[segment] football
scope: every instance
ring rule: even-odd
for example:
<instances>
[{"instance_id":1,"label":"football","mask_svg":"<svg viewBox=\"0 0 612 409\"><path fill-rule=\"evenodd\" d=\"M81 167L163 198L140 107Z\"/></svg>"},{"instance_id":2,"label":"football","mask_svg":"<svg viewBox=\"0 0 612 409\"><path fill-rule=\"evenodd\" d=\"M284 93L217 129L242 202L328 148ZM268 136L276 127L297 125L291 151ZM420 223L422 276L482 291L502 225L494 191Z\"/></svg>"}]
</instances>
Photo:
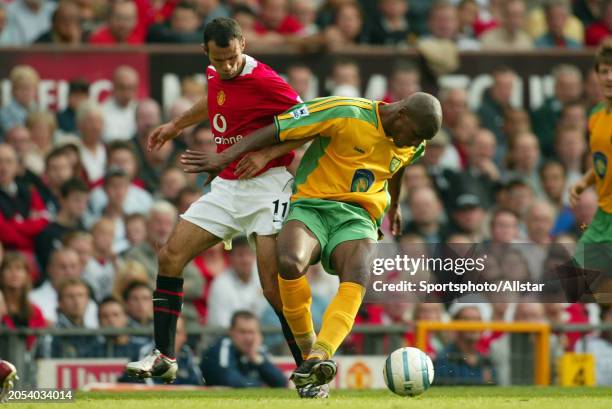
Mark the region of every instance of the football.
<instances>
[{"instance_id":1,"label":"football","mask_svg":"<svg viewBox=\"0 0 612 409\"><path fill-rule=\"evenodd\" d=\"M434 378L434 371L433 364L429 356L419 349L412 347L405 347L396 350L387 357L383 371L383 378L388 388L394 393L401 396L416 396L420 395L428 389L432 383Z\"/></svg>"}]
</instances>

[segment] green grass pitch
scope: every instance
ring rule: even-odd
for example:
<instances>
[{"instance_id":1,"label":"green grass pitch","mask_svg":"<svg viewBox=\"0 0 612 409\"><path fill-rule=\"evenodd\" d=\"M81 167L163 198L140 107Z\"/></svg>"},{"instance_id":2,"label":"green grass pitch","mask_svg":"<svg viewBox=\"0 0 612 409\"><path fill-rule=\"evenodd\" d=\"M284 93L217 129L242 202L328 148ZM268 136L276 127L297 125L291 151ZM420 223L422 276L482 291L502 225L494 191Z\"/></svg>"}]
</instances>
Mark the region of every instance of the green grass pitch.
<instances>
[{"instance_id":1,"label":"green grass pitch","mask_svg":"<svg viewBox=\"0 0 612 409\"><path fill-rule=\"evenodd\" d=\"M58 404L44 405L45 408L57 407L67 409L197 409L288 409L313 407L359 409L410 409L414 408L433 409L518 409L523 408L546 409L612 409L612 388L603 388L513 387L509 388L491 387L434 387L418 398L404 398L397 396L386 390L355 391L343 390L333 390L330 398L326 400L300 400L293 390L252 389L248 390L211 390L192 392L125 392L119 393L97 392L78 392L75 404ZM41 407L33 404L21 404L20 406Z\"/></svg>"}]
</instances>

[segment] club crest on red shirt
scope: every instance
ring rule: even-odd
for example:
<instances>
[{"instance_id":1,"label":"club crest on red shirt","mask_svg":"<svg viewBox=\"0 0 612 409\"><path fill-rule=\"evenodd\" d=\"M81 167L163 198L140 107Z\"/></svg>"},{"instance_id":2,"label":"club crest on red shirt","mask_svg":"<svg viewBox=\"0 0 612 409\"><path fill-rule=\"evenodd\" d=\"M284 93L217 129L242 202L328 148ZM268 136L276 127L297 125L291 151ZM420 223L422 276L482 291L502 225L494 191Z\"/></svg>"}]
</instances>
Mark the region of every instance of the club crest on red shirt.
<instances>
[{"instance_id":1,"label":"club crest on red shirt","mask_svg":"<svg viewBox=\"0 0 612 409\"><path fill-rule=\"evenodd\" d=\"M224 91L222 90L220 90L217 94L216 100L218 105L221 106L225 103L226 99L226 95Z\"/></svg>"}]
</instances>

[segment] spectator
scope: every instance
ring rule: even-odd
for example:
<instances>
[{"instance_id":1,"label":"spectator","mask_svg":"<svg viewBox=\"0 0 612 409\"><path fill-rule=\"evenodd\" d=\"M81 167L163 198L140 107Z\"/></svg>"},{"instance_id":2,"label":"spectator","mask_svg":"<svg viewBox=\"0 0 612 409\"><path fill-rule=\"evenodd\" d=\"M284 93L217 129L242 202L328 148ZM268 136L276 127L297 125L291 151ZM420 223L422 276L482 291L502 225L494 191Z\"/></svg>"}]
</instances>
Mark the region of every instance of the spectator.
<instances>
[{"instance_id":1,"label":"spectator","mask_svg":"<svg viewBox=\"0 0 612 409\"><path fill-rule=\"evenodd\" d=\"M505 245L517 242L519 238L519 220L516 214L509 210L501 208L494 211L490 219L490 242L494 245Z\"/></svg>"},{"instance_id":2,"label":"spectator","mask_svg":"<svg viewBox=\"0 0 612 409\"><path fill-rule=\"evenodd\" d=\"M86 267L93 255L93 236L88 231L75 231L77 232L68 233L62 241L64 247L76 251L79 259L78 271L85 272Z\"/></svg>"},{"instance_id":3,"label":"spectator","mask_svg":"<svg viewBox=\"0 0 612 409\"><path fill-rule=\"evenodd\" d=\"M95 348L97 357L112 358L131 358L138 355L139 352L145 344L137 338L127 335L110 335L102 337L98 337L97 344ZM106 328L123 329L128 328L128 318L123 304L117 299L110 296L103 299L100 303L98 309L98 315L100 328Z\"/></svg>"},{"instance_id":4,"label":"spectator","mask_svg":"<svg viewBox=\"0 0 612 409\"><path fill-rule=\"evenodd\" d=\"M348 59L337 59L332 66L332 78L331 82L330 95L337 95L349 97L360 97L361 93L361 80L359 66L354 60Z\"/></svg>"},{"instance_id":5,"label":"spectator","mask_svg":"<svg viewBox=\"0 0 612 409\"><path fill-rule=\"evenodd\" d=\"M483 236L483 223L486 215L479 197L471 193L463 193L458 195L452 205L451 212L451 230L453 234L457 234L464 235L469 238L470 243L481 243Z\"/></svg>"},{"instance_id":6,"label":"spectator","mask_svg":"<svg viewBox=\"0 0 612 409\"><path fill-rule=\"evenodd\" d=\"M603 94L602 88L599 84L597 74L595 70L591 69L588 73L586 77L584 86L585 98L586 106L589 111L595 107L598 104L605 101Z\"/></svg>"},{"instance_id":7,"label":"spectator","mask_svg":"<svg viewBox=\"0 0 612 409\"><path fill-rule=\"evenodd\" d=\"M202 23L201 28L205 27L210 22L217 18L225 17L229 17L230 13L228 8L222 1L218 0L193 0L199 14L199 19Z\"/></svg>"},{"instance_id":8,"label":"spectator","mask_svg":"<svg viewBox=\"0 0 612 409\"><path fill-rule=\"evenodd\" d=\"M221 339L207 350L202 357L200 366L207 385L227 386L237 388L266 386L271 387L286 387L287 381L282 372L272 364L262 345L262 337L256 316L248 311L241 310L234 313L231 318L229 336Z\"/></svg>"},{"instance_id":9,"label":"spectator","mask_svg":"<svg viewBox=\"0 0 612 409\"><path fill-rule=\"evenodd\" d=\"M201 25L200 17L195 6L191 3L184 1L180 1L175 7L170 18L169 22L155 24L149 28L147 39L147 43L166 43L195 44L201 42L202 32L200 29Z\"/></svg>"},{"instance_id":10,"label":"spectator","mask_svg":"<svg viewBox=\"0 0 612 409\"><path fill-rule=\"evenodd\" d=\"M585 33L585 44L592 47L597 46L602 43L603 40L612 35L612 1L608 0L604 0L600 2L600 18L588 26Z\"/></svg>"},{"instance_id":11,"label":"spectator","mask_svg":"<svg viewBox=\"0 0 612 409\"><path fill-rule=\"evenodd\" d=\"M169 202L159 201L153 204L148 215L147 226L147 240L139 245L131 248L124 255L124 260L134 260L140 262L145 266L149 279L150 284L154 283L157 275L158 260L157 249L161 246L166 243L177 221L177 214L176 210ZM204 281L193 261L187 264L183 271L184 283L184 305L182 314L188 323L197 320L198 314L191 302L203 296L204 287Z\"/></svg>"},{"instance_id":12,"label":"spectator","mask_svg":"<svg viewBox=\"0 0 612 409\"><path fill-rule=\"evenodd\" d=\"M411 217L410 221L404 226L404 232L416 234L422 237L426 243L435 244L441 243L447 232L445 227L441 222L443 211L442 205L433 188L426 186L414 188L409 194L408 199L408 206L410 211Z\"/></svg>"},{"instance_id":13,"label":"spectator","mask_svg":"<svg viewBox=\"0 0 612 409\"><path fill-rule=\"evenodd\" d=\"M310 0L294 0L290 2L290 15L294 16L302 27L302 28L299 34L305 36L309 36L318 33L319 29L316 23L317 11L317 4L316 4Z\"/></svg>"},{"instance_id":14,"label":"spectator","mask_svg":"<svg viewBox=\"0 0 612 409\"><path fill-rule=\"evenodd\" d=\"M16 46L23 46L31 43L50 28L51 18L57 3L49 0L16 0L6 6L6 27L3 33L5 44Z\"/></svg>"},{"instance_id":15,"label":"spectator","mask_svg":"<svg viewBox=\"0 0 612 409\"><path fill-rule=\"evenodd\" d=\"M130 66L124 65L116 69L113 74L113 89L111 95L102 106L104 114L104 126L103 139L107 143L117 139L122 140L129 140L136 131L135 117L137 104L136 100L139 82L138 72Z\"/></svg>"},{"instance_id":16,"label":"spectator","mask_svg":"<svg viewBox=\"0 0 612 409\"><path fill-rule=\"evenodd\" d=\"M33 42L41 44L63 44L78 45L82 43L84 38L83 32L79 18L79 8L75 3L69 0L61 0L52 15L51 21L52 23L49 31L44 32Z\"/></svg>"},{"instance_id":17,"label":"spectator","mask_svg":"<svg viewBox=\"0 0 612 409\"><path fill-rule=\"evenodd\" d=\"M70 279L78 279L81 273L79 256L76 251L68 248L62 248L52 252L47 267L47 271L49 278L42 283L42 285L30 293L30 300L41 308L46 321L52 323L57 322L58 290L63 281ZM89 328L96 328L98 324L97 314L98 310L96 303L90 300L85 311L85 326Z\"/></svg>"},{"instance_id":18,"label":"spectator","mask_svg":"<svg viewBox=\"0 0 612 409\"><path fill-rule=\"evenodd\" d=\"M65 109L57 113L57 124L62 132L74 134L77 132L76 119L76 113L82 103L86 102L89 97L89 84L82 80L74 80L69 82L68 99L68 103Z\"/></svg>"},{"instance_id":19,"label":"spectator","mask_svg":"<svg viewBox=\"0 0 612 409\"><path fill-rule=\"evenodd\" d=\"M308 65L304 64L293 64L287 68L287 83L296 91L303 101L307 101L316 97L318 94L316 78Z\"/></svg>"},{"instance_id":20,"label":"spectator","mask_svg":"<svg viewBox=\"0 0 612 409\"><path fill-rule=\"evenodd\" d=\"M86 328L85 318L88 305L91 301L89 297L89 291L86 284L78 278L69 278L62 282L58 289L58 317L54 328ZM73 335L71 336L54 336L51 343L51 358L83 358L95 356L95 344L92 336L82 335Z\"/></svg>"},{"instance_id":21,"label":"spectator","mask_svg":"<svg viewBox=\"0 0 612 409\"><path fill-rule=\"evenodd\" d=\"M357 4L352 2L346 2L338 7L335 11L333 24L325 28L324 31L317 36L318 41L323 48L333 52L354 45L366 43L368 39L367 35L364 29L363 13ZM311 38L306 40L312 42Z\"/></svg>"},{"instance_id":22,"label":"spectator","mask_svg":"<svg viewBox=\"0 0 612 409\"><path fill-rule=\"evenodd\" d=\"M533 373L532 369L520 363L512 353L517 350L512 348L513 345L521 340L512 334L506 334L492 343L490 349L490 356L495 368L499 384L505 386L519 384L528 384L533 377ZM535 303L522 302L517 304L512 321L533 322L546 322L546 318L543 304Z\"/></svg>"},{"instance_id":23,"label":"spectator","mask_svg":"<svg viewBox=\"0 0 612 409\"><path fill-rule=\"evenodd\" d=\"M286 0L262 0L259 19L256 23L255 28L256 33L261 34L265 34L269 32L274 32L281 35L286 36L299 34L303 27L295 17L289 14L289 2Z\"/></svg>"},{"instance_id":24,"label":"spectator","mask_svg":"<svg viewBox=\"0 0 612 409\"><path fill-rule=\"evenodd\" d=\"M549 247L552 242L551 233L555 219L555 210L548 202L540 200L536 200L529 208L525 217L525 222L527 233L527 242L531 244L530 246L524 246L520 248L524 253L529 263L529 270L531 271L533 280L540 280L542 276L544 263Z\"/></svg>"},{"instance_id":25,"label":"spectator","mask_svg":"<svg viewBox=\"0 0 612 409\"><path fill-rule=\"evenodd\" d=\"M94 223L91 229L93 240L93 256L89 260L82 275L83 280L88 284L92 291L92 295L95 300L99 301L111 294L117 262L116 255L113 248L113 241L115 236L116 224L114 220L107 217L102 217Z\"/></svg>"},{"instance_id":26,"label":"spectator","mask_svg":"<svg viewBox=\"0 0 612 409\"><path fill-rule=\"evenodd\" d=\"M540 159L540 151L538 141L533 133L528 132L524 132L515 136L511 143L510 149L507 160L507 169L505 177L521 178L528 182L538 197L542 197L543 193L538 171L538 166Z\"/></svg>"},{"instance_id":27,"label":"spectator","mask_svg":"<svg viewBox=\"0 0 612 409\"><path fill-rule=\"evenodd\" d=\"M111 45L120 44L139 45L144 43L146 32L143 26L138 24L137 5L131 0L120 0L111 3L108 16L107 23L90 35L89 42L94 45Z\"/></svg>"},{"instance_id":28,"label":"spectator","mask_svg":"<svg viewBox=\"0 0 612 409\"><path fill-rule=\"evenodd\" d=\"M11 69L9 76L11 87L12 100L0 109L0 142L8 131L16 126L25 124L28 114L36 109L36 103L39 81L40 81L38 73L30 66L24 65L18 65ZM22 1L13 3L14 6Z\"/></svg>"},{"instance_id":29,"label":"spectator","mask_svg":"<svg viewBox=\"0 0 612 409\"><path fill-rule=\"evenodd\" d=\"M477 331L458 331L455 340L437 355L434 365L436 376L436 383L440 385L473 385L494 384L496 381L496 377L489 359L481 355L477 349L477 344L481 336L481 332ZM464 320L482 322L482 317L479 308L468 305L466 306L460 306L453 316L454 320Z\"/></svg>"},{"instance_id":30,"label":"spectator","mask_svg":"<svg viewBox=\"0 0 612 409\"><path fill-rule=\"evenodd\" d=\"M472 111L468 111L458 119L456 127L451 130L452 134L452 143L448 145L441 159L442 163L444 163L446 168L453 170L467 169L469 158L469 151L473 141L480 129L479 118Z\"/></svg>"},{"instance_id":31,"label":"spectator","mask_svg":"<svg viewBox=\"0 0 612 409\"><path fill-rule=\"evenodd\" d=\"M507 202L499 203L501 207L509 210L517 214L522 219L533 202L535 198L535 194L533 189L529 183L519 178L515 178L507 182L504 186L507 192Z\"/></svg>"},{"instance_id":32,"label":"spectator","mask_svg":"<svg viewBox=\"0 0 612 409\"><path fill-rule=\"evenodd\" d=\"M62 246L62 241L65 236L72 232L84 230L82 219L87 207L87 202L89 190L88 186L80 179L71 179L62 184L60 191L60 208L54 220L38 235L34 239L36 257L42 272L44 272L49 260L51 253ZM46 279L46 273L42 276Z\"/></svg>"},{"instance_id":33,"label":"spectator","mask_svg":"<svg viewBox=\"0 0 612 409\"><path fill-rule=\"evenodd\" d=\"M507 141L513 140L516 135L523 132L532 132L530 117L528 112L524 108L508 107L504 110L503 117L503 134ZM500 152L505 156L506 152Z\"/></svg>"},{"instance_id":34,"label":"spectator","mask_svg":"<svg viewBox=\"0 0 612 409\"><path fill-rule=\"evenodd\" d=\"M135 282L139 282L144 284L148 284L148 276L145 268L140 262L129 260L122 263L116 273L113 288L112 297L123 301L123 294L128 287Z\"/></svg>"},{"instance_id":35,"label":"spectator","mask_svg":"<svg viewBox=\"0 0 612 409\"><path fill-rule=\"evenodd\" d=\"M453 42L459 50L476 50L480 49L480 43L476 40L472 38L462 36L459 32L459 18L457 8L448 0L438 0L433 3L429 13L428 26L432 37L437 40L444 40Z\"/></svg>"},{"instance_id":36,"label":"spectator","mask_svg":"<svg viewBox=\"0 0 612 409\"><path fill-rule=\"evenodd\" d=\"M126 216L124 223L125 223L126 237L129 242L130 247L135 247L146 241L147 237L147 221L146 216L140 213L134 213Z\"/></svg>"},{"instance_id":37,"label":"spectator","mask_svg":"<svg viewBox=\"0 0 612 409\"><path fill-rule=\"evenodd\" d=\"M193 203L202 196L203 192L202 189L192 185L189 185L180 190L177 199L177 210L179 214L184 214L191 205Z\"/></svg>"},{"instance_id":38,"label":"spectator","mask_svg":"<svg viewBox=\"0 0 612 409\"><path fill-rule=\"evenodd\" d=\"M230 256L230 268L213 280L208 297L208 324L226 328L230 327L230 321L233 314L237 311L245 309L258 314L264 306L264 300L259 282L254 251L250 247L246 237L238 237L233 240Z\"/></svg>"},{"instance_id":39,"label":"spectator","mask_svg":"<svg viewBox=\"0 0 612 409\"><path fill-rule=\"evenodd\" d=\"M441 103L443 114L443 128L447 133L452 134L452 130L457 128L458 123L461 117L468 111L467 100L467 91L463 88L445 88L440 93L439 99Z\"/></svg>"},{"instance_id":40,"label":"spectator","mask_svg":"<svg viewBox=\"0 0 612 409\"><path fill-rule=\"evenodd\" d=\"M571 186L581 179L583 172L585 155L588 149L584 131L577 126L560 126L557 130L555 145L556 155L562 164L566 172L567 186Z\"/></svg>"},{"instance_id":41,"label":"spectator","mask_svg":"<svg viewBox=\"0 0 612 409\"><path fill-rule=\"evenodd\" d=\"M112 244L112 250L116 255L128 249L129 245L126 238L124 219L126 214L124 210L128 191L130 184L130 180L127 174L120 168L109 167L107 171L104 181L103 189L108 200L107 204L103 210L102 215L114 222L115 228L114 236Z\"/></svg>"},{"instance_id":42,"label":"spectator","mask_svg":"<svg viewBox=\"0 0 612 409\"><path fill-rule=\"evenodd\" d=\"M172 203L175 203L178 197L180 190L187 186L188 181L186 174L178 167L172 166L163 170L160 177L159 199L168 201Z\"/></svg>"},{"instance_id":43,"label":"spectator","mask_svg":"<svg viewBox=\"0 0 612 409\"><path fill-rule=\"evenodd\" d=\"M48 217L43 200L37 190L32 186L28 186L17 180L18 159L15 150L7 144L0 144L0 240L7 249L16 249L28 252L32 252L34 248L34 238L48 225Z\"/></svg>"},{"instance_id":44,"label":"spectator","mask_svg":"<svg viewBox=\"0 0 612 409\"><path fill-rule=\"evenodd\" d=\"M594 355L595 362L595 369L596 373L595 377L597 385L604 386L608 386L612 385L612 367L608 364L609 358L612 354L612 330L607 330L602 332L597 336L595 335L587 336L584 343L578 343L577 346L580 347L578 351ZM600 306L600 319L602 324L608 324L612 323L612 304L604 304Z\"/></svg>"},{"instance_id":45,"label":"spectator","mask_svg":"<svg viewBox=\"0 0 612 409\"><path fill-rule=\"evenodd\" d=\"M136 112L136 134L131 140L136 152L139 163L139 173L138 177L143 181L145 189L151 192L158 191L160 174L164 168L174 163L174 159L177 153L173 149L173 145L169 143L156 150L150 151L147 148L147 139L151 131L161 123L161 111L158 103L151 99L140 101L137 107Z\"/></svg>"},{"instance_id":46,"label":"spectator","mask_svg":"<svg viewBox=\"0 0 612 409\"><path fill-rule=\"evenodd\" d=\"M493 84L484 94L478 113L482 126L495 133L498 150L496 157L498 161L507 150L509 135L505 134L503 129L504 121L504 114L507 109L511 108L511 103L513 91L516 83L517 77L516 73L510 68L502 66L494 69L492 73Z\"/></svg>"},{"instance_id":47,"label":"spectator","mask_svg":"<svg viewBox=\"0 0 612 409\"><path fill-rule=\"evenodd\" d=\"M499 27L489 30L482 34L481 39L483 49L527 50L532 49L533 45L532 40L524 30L525 22L526 7L523 0L510 0L503 2L503 11L501 24Z\"/></svg>"},{"instance_id":48,"label":"spectator","mask_svg":"<svg viewBox=\"0 0 612 409\"><path fill-rule=\"evenodd\" d=\"M150 328L153 324L153 304L152 297L153 293L150 287L146 284L139 281L134 281L129 284L122 295L128 317L128 326L132 328ZM144 340L150 338L144 337L139 337L138 341Z\"/></svg>"},{"instance_id":49,"label":"spectator","mask_svg":"<svg viewBox=\"0 0 612 409\"><path fill-rule=\"evenodd\" d=\"M458 172L450 171L446 172L446 177L450 185L450 197L456 197L459 192L468 192L472 193L478 197L481 204L486 210L492 206L494 201L493 192L500 175L495 162L496 143L494 134L490 131L486 129L480 129L471 140L468 150L468 164L465 170Z\"/></svg>"},{"instance_id":50,"label":"spectator","mask_svg":"<svg viewBox=\"0 0 612 409\"><path fill-rule=\"evenodd\" d=\"M578 49L582 46L578 41L566 36L565 29L569 20L570 12L568 2L564 0L549 0L544 6L545 14L546 18L547 32L536 38L534 43L536 48L549 48L553 47L573 49Z\"/></svg>"},{"instance_id":51,"label":"spectator","mask_svg":"<svg viewBox=\"0 0 612 409\"><path fill-rule=\"evenodd\" d=\"M0 262L0 293L2 293L7 309L6 315L0 314L0 323L11 329L20 328L29 328L34 329L47 327L41 309L30 301L29 296L32 285L28 262L24 256L16 252L10 252L5 255ZM31 349L36 341L36 336L26 336L26 348Z\"/></svg>"},{"instance_id":52,"label":"spectator","mask_svg":"<svg viewBox=\"0 0 612 409\"><path fill-rule=\"evenodd\" d=\"M25 125L30 132L32 141L39 157L44 158L53 148L57 126L57 122L55 116L48 112L33 112L28 115ZM41 164L44 161L41 158Z\"/></svg>"},{"instance_id":53,"label":"spectator","mask_svg":"<svg viewBox=\"0 0 612 409\"><path fill-rule=\"evenodd\" d=\"M574 218L571 210L567 205L569 202L565 170L563 166L559 161L551 160L544 163L540 169L540 178L545 196L548 201L555 209L557 216L557 220L562 217L564 212L568 212L567 216Z\"/></svg>"},{"instance_id":54,"label":"spectator","mask_svg":"<svg viewBox=\"0 0 612 409\"><path fill-rule=\"evenodd\" d=\"M370 32L370 43L382 45L402 45L407 46L409 41L409 37L411 33L407 17L408 7L408 2L403 0L378 0L377 3L379 13L377 15Z\"/></svg>"},{"instance_id":55,"label":"spectator","mask_svg":"<svg viewBox=\"0 0 612 409\"><path fill-rule=\"evenodd\" d=\"M420 78L420 73L416 66L410 63L399 63L394 66L390 77L386 95L384 96L383 101L389 103L396 102L408 97L416 92L421 91Z\"/></svg>"},{"instance_id":56,"label":"spectator","mask_svg":"<svg viewBox=\"0 0 612 409\"><path fill-rule=\"evenodd\" d=\"M147 214L153 202L152 196L143 188L144 184L142 180L138 179L139 170L137 156L131 143L124 141L114 141L108 145L108 168L120 169L127 174L130 183L127 191L127 195L123 203L123 212L127 215L140 212ZM103 210L108 204L108 197L103 186L98 186L91 191L90 204L90 212L93 217L97 217L102 214Z\"/></svg>"},{"instance_id":57,"label":"spectator","mask_svg":"<svg viewBox=\"0 0 612 409\"><path fill-rule=\"evenodd\" d=\"M94 103L88 102L81 105L77 113L77 125L81 141L80 158L86 173L87 179L91 185L101 179L104 175L107 159L106 150L102 140L102 133L104 126L104 113L101 107Z\"/></svg>"},{"instance_id":58,"label":"spectator","mask_svg":"<svg viewBox=\"0 0 612 409\"><path fill-rule=\"evenodd\" d=\"M70 162L70 154L64 149L60 147L55 147L46 155L45 162L45 169L42 176L43 188L40 192L47 209L51 215L56 215L60 207L61 188L64 183L73 178L79 178L80 175L75 175Z\"/></svg>"},{"instance_id":59,"label":"spectator","mask_svg":"<svg viewBox=\"0 0 612 409\"><path fill-rule=\"evenodd\" d=\"M39 179L38 175L42 173L44 165L41 156L32 140L31 134L28 128L24 126L18 125L8 131L5 136L5 142L14 148L19 158L19 164L18 175L20 179L25 182L32 182Z\"/></svg>"},{"instance_id":60,"label":"spectator","mask_svg":"<svg viewBox=\"0 0 612 409\"><path fill-rule=\"evenodd\" d=\"M582 97L583 91L583 85L582 75L579 69L572 65L563 64L554 68L552 74L555 80L554 95L546 99L541 107L532 114L533 129L537 136L544 156L548 158L552 157L554 153L554 138L555 126L559 121L563 107L567 104L578 100Z\"/></svg>"}]
</instances>

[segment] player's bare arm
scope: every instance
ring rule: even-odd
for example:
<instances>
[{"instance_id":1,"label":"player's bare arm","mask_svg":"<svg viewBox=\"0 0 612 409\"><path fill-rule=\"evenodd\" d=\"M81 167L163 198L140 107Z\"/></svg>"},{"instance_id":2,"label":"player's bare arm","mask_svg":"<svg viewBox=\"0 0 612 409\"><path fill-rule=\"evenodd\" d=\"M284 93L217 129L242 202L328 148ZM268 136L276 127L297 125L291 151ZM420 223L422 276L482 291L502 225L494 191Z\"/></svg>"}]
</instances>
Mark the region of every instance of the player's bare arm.
<instances>
[{"instance_id":1,"label":"player's bare arm","mask_svg":"<svg viewBox=\"0 0 612 409\"><path fill-rule=\"evenodd\" d=\"M398 236L401 235L403 222L399 202L399 198L401 191L402 180L405 167L401 167L389 181L388 186L388 191L390 195L390 203L388 213L388 217L391 223L391 231L394 236Z\"/></svg>"},{"instance_id":2,"label":"player's bare arm","mask_svg":"<svg viewBox=\"0 0 612 409\"><path fill-rule=\"evenodd\" d=\"M292 141L270 146L259 151L246 154L239 162L235 171L236 175L238 175L240 179L245 179L253 177L263 169L269 161L284 155L312 140L313 138Z\"/></svg>"},{"instance_id":3,"label":"player's bare arm","mask_svg":"<svg viewBox=\"0 0 612 409\"><path fill-rule=\"evenodd\" d=\"M581 194L591 186L595 185L596 181L595 171L591 168L580 180L570 187L569 191L570 195L570 204L572 208L575 208L578 203Z\"/></svg>"},{"instance_id":4,"label":"player's bare arm","mask_svg":"<svg viewBox=\"0 0 612 409\"><path fill-rule=\"evenodd\" d=\"M241 156L249 152L257 151L272 145L279 144L277 137L277 130L275 125L271 124L254 132L231 147L219 154L200 152L188 150L181 156L181 163L186 173L196 173L205 172L214 173L220 171L233 161L238 159Z\"/></svg>"},{"instance_id":5,"label":"player's bare arm","mask_svg":"<svg viewBox=\"0 0 612 409\"><path fill-rule=\"evenodd\" d=\"M188 110L173 120L160 126L153 130L148 140L148 150L151 151L159 149L167 142L179 136L185 128L191 126L208 119L208 107L207 98L203 97Z\"/></svg>"}]
</instances>

